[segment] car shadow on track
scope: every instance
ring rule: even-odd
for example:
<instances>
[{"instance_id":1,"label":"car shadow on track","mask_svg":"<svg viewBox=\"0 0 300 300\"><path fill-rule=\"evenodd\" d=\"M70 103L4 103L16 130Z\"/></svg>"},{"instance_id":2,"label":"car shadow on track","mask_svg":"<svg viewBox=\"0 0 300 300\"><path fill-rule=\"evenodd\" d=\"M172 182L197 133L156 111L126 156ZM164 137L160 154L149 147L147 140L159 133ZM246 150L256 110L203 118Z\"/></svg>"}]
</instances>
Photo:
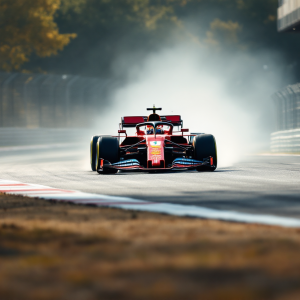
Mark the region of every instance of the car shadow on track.
<instances>
[{"instance_id":1,"label":"car shadow on track","mask_svg":"<svg viewBox=\"0 0 300 300\"><path fill-rule=\"evenodd\" d=\"M103 176L117 176L132 175L130 176L145 174L150 174L148 175L157 174L166 174L166 175L182 173L193 174L209 173L210 174L216 173L231 172L241 171L242 170L232 169L218 169L213 172L209 171L201 171L199 172L195 170L181 170L173 171L175 170L159 171L119 171L118 173L114 174L97 174L96 172L90 171L87 173L94 174L95 174Z\"/></svg>"}]
</instances>

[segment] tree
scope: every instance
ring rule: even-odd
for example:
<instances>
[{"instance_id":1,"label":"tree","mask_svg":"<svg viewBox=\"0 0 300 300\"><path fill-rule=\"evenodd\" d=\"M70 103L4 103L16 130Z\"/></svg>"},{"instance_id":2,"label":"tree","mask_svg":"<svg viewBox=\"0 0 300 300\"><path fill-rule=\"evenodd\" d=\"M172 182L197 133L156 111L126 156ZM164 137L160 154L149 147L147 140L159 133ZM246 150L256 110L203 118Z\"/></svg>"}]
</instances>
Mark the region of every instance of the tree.
<instances>
[{"instance_id":1,"label":"tree","mask_svg":"<svg viewBox=\"0 0 300 300\"><path fill-rule=\"evenodd\" d=\"M59 55L45 59L33 55L31 61L24 66L31 70L41 69L54 73L63 73L78 74L86 76L99 76L108 77L114 75L114 66L119 62L118 58L132 59L133 64L143 61L147 54L156 51L165 45L169 46L195 41L197 45L213 49L212 53L248 51L254 54L262 52L279 53L283 64L295 66L300 64L300 60L298 55L300 43L296 36L292 34L278 34L276 26L276 20L277 0L135 0L61 0L61 5L54 17L62 33L75 32L78 36ZM274 59L270 54L270 60ZM26 0L17 0L21 2ZM38 2L43 0L34 0ZM300 70L298 75L300 79Z\"/></svg>"},{"instance_id":2,"label":"tree","mask_svg":"<svg viewBox=\"0 0 300 300\"><path fill-rule=\"evenodd\" d=\"M175 3L181 3L183 0L72 0L61 0L61 8L59 9L55 19L62 33L76 32L77 36L64 50L60 55L48 59L44 59L34 56L30 63L24 66L31 70L43 69L53 73L59 73L80 74L86 76L110 76L111 64L122 54L137 51L141 54L150 51L164 41L166 30L170 27L174 27L174 20L176 23L176 18L173 12L173 7Z\"/></svg>"},{"instance_id":3,"label":"tree","mask_svg":"<svg viewBox=\"0 0 300 300\"><path fill-rule=\"evenodd\" d=\"M0 0L0 68L6 71L10 71L14 69L19 69L22 64L28 61L31 54L34 53L39 56L45 57L57 54L59 50L61 50L69 43L71 39L76 37L76 34L60 34L57 24L54 21L54 16L60 5L60 0L19 0L15 1L9 0Z\"/></svg>"},{"instance_id":4,"label":"tree","mask_svg":"<svg viewBox=\"0 0 300 300\"><path fill-rule=\"evenodd\" d=\"M206 43L210 45L212 45L219 46L220 42L220 41L228 46L233 46L235 47L238 42L238 33L242 31L242 29L239 23L230 21L225 22L220 20L221 19L215 19L210 25L210 29L207 33L207 38Z\"/></svg>"}]
</instances>

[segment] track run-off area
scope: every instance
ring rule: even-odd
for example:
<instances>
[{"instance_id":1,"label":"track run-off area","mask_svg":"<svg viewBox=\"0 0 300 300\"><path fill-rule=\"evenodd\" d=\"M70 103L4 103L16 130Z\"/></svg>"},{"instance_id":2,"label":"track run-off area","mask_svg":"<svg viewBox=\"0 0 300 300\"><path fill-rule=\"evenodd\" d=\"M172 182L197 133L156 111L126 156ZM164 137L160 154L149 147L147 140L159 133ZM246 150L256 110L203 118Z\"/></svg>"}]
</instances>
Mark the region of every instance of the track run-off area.
<instances>
[{"instance_id":1,"label":"track run-off area","mask_svg":"<svg viewBox=\"0 0 300 300\"><path fill-rule=\"evenodd\" d=\"M159 173L121 172L115 175L101 175L91 171L89 166L88 147L76 144L64 145L53 146L0 148L0 176L1 184L5 187L5 181L27 183L63 190L74 190L82 192L78 199L102 198L104 205L114 198L106 197L109 196L126 197L130 205L122 207L128 209L140 209L132 206L134 200L140 200L146 203L159 203L160 208L164 202L164 209L156 209L157 212L172 213L172 209L189 213L177 213L177 215L186 215L237 221L244 221L248 222L300 227L300 156L294 155L247 155L239 162L229 167L220 167L214 172L200 172L194 171ZM152 205L144 205L143 210L147 210ZM232 212L239 217L232 218ZM120 207L120 202L120 198L116 198ZM216 211L221 213L218 215L213 215ZM52 197L48 195L48 200Z\"/></svg>"}]
</instances>

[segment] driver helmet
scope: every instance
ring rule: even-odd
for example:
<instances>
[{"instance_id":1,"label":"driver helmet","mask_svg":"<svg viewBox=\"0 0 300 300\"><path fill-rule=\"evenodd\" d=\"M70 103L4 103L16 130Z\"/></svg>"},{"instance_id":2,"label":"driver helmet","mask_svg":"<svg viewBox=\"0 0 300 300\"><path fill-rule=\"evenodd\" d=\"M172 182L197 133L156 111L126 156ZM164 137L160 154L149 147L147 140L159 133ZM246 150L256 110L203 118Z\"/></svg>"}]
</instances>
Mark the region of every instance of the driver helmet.
<instances>
[{"instance_id":1,"label":"driver helmet","mask_svg":"<svg viewBox=\"0 0 300 300\"><path fill-rule=\"evenodd\" d=\"M161 121L161 119L159 115L155 113L148 115L147 121ZM147 134L153 134L153 127L151 125L147 125ZM162 127L157 127L156 129L156 133L161 134L162 132Z\"/></svg>"},{"instance_id":2,"label":"driver helmet","mask_svg":"<svg viewBox=\"0 0 300 300\"><path fill-rule=\"evenodd\" d=\"M147 121L161 121L161 119L159 115L154 113L152 115L151 113L148 117Z\"/></svg>"}]
</instances>

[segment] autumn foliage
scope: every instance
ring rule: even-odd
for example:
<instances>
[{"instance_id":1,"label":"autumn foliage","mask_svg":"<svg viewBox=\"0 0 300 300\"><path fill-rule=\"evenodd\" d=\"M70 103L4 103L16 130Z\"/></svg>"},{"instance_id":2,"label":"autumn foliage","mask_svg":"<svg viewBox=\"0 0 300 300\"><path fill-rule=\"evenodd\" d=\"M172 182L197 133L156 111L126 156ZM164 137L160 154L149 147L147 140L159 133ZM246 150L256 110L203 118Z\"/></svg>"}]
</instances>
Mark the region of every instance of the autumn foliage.
<instances>
[{"instance_id":1,"label":"autumn foliage","mask_svg":"<svg viewBox=\"0 0 300 300\"><path fill-rule=\"evenodd\" d=\"M44 71L49 73L72 74L95 77L106 77L110 75L118 58L128 55L133 57L137 61L136 53L142 61L147 53L155 52L162 47L190 43L211 49L216 52L228 51L232 52L247 51L254 53L264 51L270 51L278 53L287 61L287 65L300 65L298 53L299 45L298 39L294 35L278 34L276 26L276 20L277 0L137 0L0 0L0 70L12 71L25 69L34 72ZM55 56L59 51L64 49L59 55Z\"/></svg>"},{"instance_id":2,"label":"autumn foliage","mask_svg":"<svg viewBox=\"0 0 300 300\"><path fill-rule=\"evenodd\" d=\"M54 21L54 16L60 5L60 0L0 0L0 68L7 71L15 69L19 69L21 65L29 60L30 55L34 53L42 57L51 56L64 48L69 43L71 39L76 37L76 34L60 34L57 25Z\"/></svg>"}]
</instances>

